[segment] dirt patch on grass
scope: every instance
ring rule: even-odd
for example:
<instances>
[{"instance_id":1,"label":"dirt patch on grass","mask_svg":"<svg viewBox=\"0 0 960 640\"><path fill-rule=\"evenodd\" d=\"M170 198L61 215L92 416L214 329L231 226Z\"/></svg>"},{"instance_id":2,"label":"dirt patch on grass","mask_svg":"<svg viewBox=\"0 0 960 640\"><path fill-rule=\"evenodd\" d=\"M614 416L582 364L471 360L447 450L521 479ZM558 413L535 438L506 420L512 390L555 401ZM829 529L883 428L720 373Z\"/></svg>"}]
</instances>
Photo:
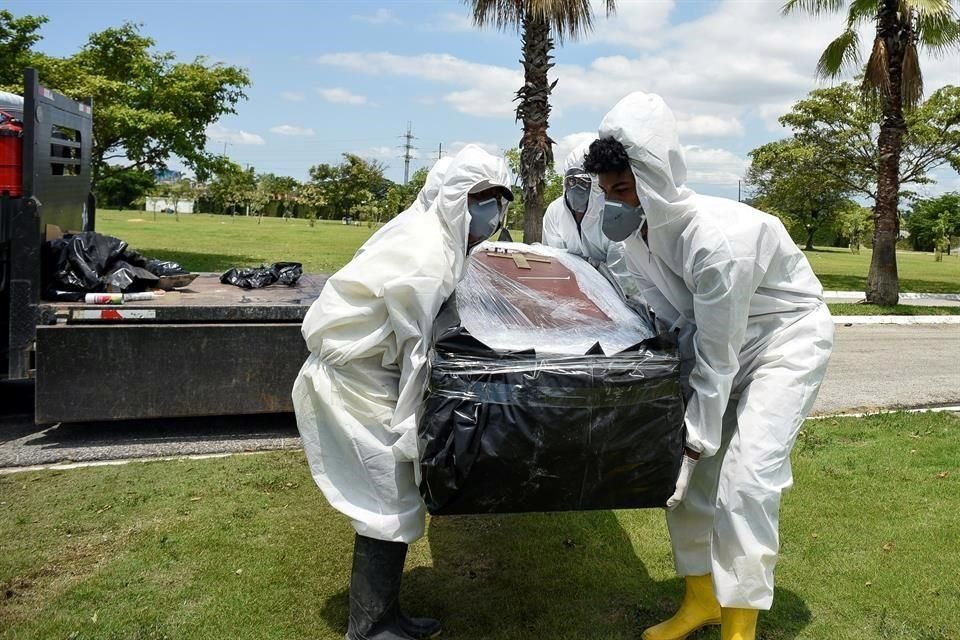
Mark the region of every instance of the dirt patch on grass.
<instances>
[{"instance_id":1,"label":"dirt patch on grass","mask_svg":"<svg viewBox=\"0 0 960 640\"><path fill-rule=\"evenodd\" d=\"M0 585L0 617L10 626L34 617L54 600L75 585L95 574L104 566L116 558L124 543L121 537L98 534L82 540L72 540L59 549L51 558L34 570L23 575L15 576Z\"/></svg>"}]
</instances>

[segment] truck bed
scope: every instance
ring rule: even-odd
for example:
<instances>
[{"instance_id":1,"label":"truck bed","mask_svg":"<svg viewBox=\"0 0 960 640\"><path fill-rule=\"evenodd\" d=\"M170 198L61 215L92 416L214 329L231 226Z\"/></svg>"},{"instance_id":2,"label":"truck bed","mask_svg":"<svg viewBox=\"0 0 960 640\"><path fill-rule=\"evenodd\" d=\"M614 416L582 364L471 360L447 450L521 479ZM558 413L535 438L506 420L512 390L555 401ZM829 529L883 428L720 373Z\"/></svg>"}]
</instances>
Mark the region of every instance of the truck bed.
<instances>
[{"instance_id":1,"label":"truck bed","mask_svg":"<svg viewBox=\"0 0 960 640\"><path fill-rule=\"evenodd\" d=\"M220 283L217 274L203 274L183 290L168 293L156 300L106 306L77 303L44 302L44 316L50 323L37 327L36 420L39 424L215 415L241 415L292 411L291 392L293 382L308 353L300 332L300 323L326 281L326 276L304 274L296 285L247 290Z\"/></svg>"},{"instance_id":2,"label":"truck bed","mask_svg":"<svg viewBox=\"0 0 960 640\"><path fill-rule=\"evenodd\" d=\"M122 305L91 305L82 303L42 302L47 312L55 314L58 319L70 324L117 322L152 323L188 323L301 322L310 306L319 294L328 276L305 273L294 287L275 285L266 288L249 290L221 283L218 274L201 274L188 287L170 292L152 301L129 302Z\"/></svg>"}]
</instances>

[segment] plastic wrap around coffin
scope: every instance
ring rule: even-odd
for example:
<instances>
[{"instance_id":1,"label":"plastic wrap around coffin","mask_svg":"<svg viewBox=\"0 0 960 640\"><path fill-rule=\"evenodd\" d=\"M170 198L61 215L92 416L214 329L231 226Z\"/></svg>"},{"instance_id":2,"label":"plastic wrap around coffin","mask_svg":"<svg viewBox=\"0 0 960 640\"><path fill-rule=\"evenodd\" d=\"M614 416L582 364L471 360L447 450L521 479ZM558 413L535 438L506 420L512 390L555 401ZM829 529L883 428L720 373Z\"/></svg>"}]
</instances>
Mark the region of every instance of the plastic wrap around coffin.
<instances>
[{"instance_id":1,"label":"plastic wrap around coffin","mask_svg":"<svg viewBox=\"0 0 960 640\"><path fill-rule=\"evenodd\" d=\"M544 263L526 260L531 269L521 268L510 258L474 255L466 278L438 315L434 333L429 383L419 424L421 492L431 514L457 514L660 507L673 492L683 447L683 408L677 353L652 336L654 332L621 302L614 289L585 262L573 256ZM548 255L538 247L526 257ZM576 280L577 289L570 289L567 272ZM599 341L607 354L596 350ZM505 245L526 250L525 245Z\"/></svg>"},{"instance_id":2,"label":"plastic wrap around coffin","mask_svg":"<svg viewBox=\"0 0 960 640\"><path fill-rule=\"evenodd\" d=\"M465 276L457 289L458 307L463 326L477 339L497 350L516 351L531 349L558 354L582 355L598 342L605 353L616 353L655 335L651 327L641 321L610 283L584 259L562 251L538 245L532 246L515 243L486 243L472 256ZM513 255L521 255L529 268L520 268L513 259Z\"/></svg>"}]
</instances>

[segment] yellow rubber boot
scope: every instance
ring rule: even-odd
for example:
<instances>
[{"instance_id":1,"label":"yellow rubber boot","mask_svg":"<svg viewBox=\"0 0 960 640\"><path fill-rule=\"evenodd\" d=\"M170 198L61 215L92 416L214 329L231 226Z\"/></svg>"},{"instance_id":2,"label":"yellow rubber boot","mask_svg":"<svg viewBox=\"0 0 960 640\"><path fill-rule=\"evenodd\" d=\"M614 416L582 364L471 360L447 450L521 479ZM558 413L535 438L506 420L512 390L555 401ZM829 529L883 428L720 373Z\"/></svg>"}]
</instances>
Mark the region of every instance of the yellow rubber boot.
<instances>
[{"instance_id":1,"label":"yellow rubber boot","mask_svg":"<svg viewBox=\"0 0 960 640\"><path fill-rule=\"evenodd\" d=\"M689 576L685 578L686 582L685 594L681 606L675 615L669 619L657 625L646 630L642 635L642 640L683 640L696 631L708 625L721 624L721 608L714 593L711 574L701 576Z\"/></svg>"},{"instance_id":2,"label":"yellow rubber boot","mask_svg":"<svg viewBox=\"0 0 960 640\"><path fill-rule=\"evenodd\" d=\"M723 608L721 615L721 640L756 640L756 630L759 611L754 609Z\"/></svg>"}]
</instances>

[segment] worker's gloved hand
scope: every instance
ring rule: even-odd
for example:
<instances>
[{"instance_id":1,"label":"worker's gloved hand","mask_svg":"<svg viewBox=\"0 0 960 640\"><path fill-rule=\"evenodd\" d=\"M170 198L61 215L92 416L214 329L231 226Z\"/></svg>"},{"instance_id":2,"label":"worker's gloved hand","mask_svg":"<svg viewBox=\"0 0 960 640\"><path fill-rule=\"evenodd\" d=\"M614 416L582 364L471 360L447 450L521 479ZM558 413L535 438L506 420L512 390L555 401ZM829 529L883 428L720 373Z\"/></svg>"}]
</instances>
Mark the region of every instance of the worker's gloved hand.
<instances>
[{"instance_id":1,"label":"worker's gloved hand","mask_svg":"<svg viewBox=\"0 0 960 640\"><path fill-rule=\"evenodd\" d=\"M699 458L699 454L689 449L685 449L681 466L677 480L674 494L667 500L666 507L669 510L674 509L685 499L690 481L697 464Z\"/></svg>"}]
</instances>

